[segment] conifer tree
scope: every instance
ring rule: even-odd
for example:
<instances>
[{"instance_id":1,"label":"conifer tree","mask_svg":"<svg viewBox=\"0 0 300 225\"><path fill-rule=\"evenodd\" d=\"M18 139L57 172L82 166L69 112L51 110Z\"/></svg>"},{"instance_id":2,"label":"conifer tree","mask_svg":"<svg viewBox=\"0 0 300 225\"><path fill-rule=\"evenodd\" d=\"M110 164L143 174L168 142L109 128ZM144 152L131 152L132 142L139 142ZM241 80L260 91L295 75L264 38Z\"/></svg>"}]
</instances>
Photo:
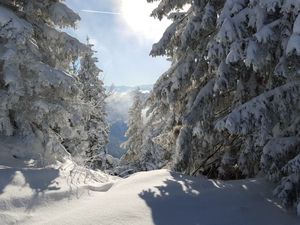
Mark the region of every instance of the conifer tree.
<instances>
[{"instance_id":1,"label":"conifer tree","mask_svg":"<svg viewBox=\"0 0 300 225\"><path fill-rule=\"evenodd\" d=\"M89 145L85 153L87 158L88 163L93 167L103 167L105 163L106 147L108 140L108 125L106 120L105 105L105 100L106 96L104 86L103 88L103 83L100 79L100 72L103 72L96 66L97 60L93 55L92 45L88 43L90 51L83 56L81 60L81 68L79 72L79 79L83 85L83 101L86 106L86 110L88 114L85 128L88 134L88 141Z\"/></svg>"},{"instance_id":2,"label":"conifer tree","mask_svg":"<svg viewBox=\"0 0 300 225\"><path fill-rule=\"evenodd\" d=\"M123 160L129 163L136 161L139 152L142 144L143 121L142 118L142 110L143 102L142 102L140 89L138 87L133 93L133 104L129 110L128 115L128 129L125 134L125 135L128 139L127 141L121 144L121 147L125 149L127 151L125 155L121 158L121 165Z\"/></svg>"},{"instance_id":3,"label":"conifer tree","mask_svg":"<svg viewBox=\"0 0 300 225\"><path fill-rule=\"evenodd\" d=\"M154 44L151 52L152 56L166 55L172 59L172 67L159 78L147 103L148 117L144 130L142 147L138 164L154 163L154 168L160 168L164 166L193 175L201 173L213 177L228 179L256 176L262 170L268 177L279 184L275 192L287 205L299 202L300 173L299 168L299 100L299 52L300 3L294 0L288 1L270 0L266 1L254 0L199 0L193 1L161 0L158 6L151 15L160 19L167 17L173 21L159 42ZM179 9L187 3L190 9L184 11Z\"/></svg>"},{"instance_id":4,"label":"conifer tree","mask_svg":"<svg viewBox=\"0 0 300 225\"><path fill-rule=\"evenodd\" d=\"M41 164L45 165L60 160L67 156L82 157L93 148L90 137L93 129L91 115L87 112L88 106L93 100L82 99L83 93L82 87L87 84L82 84L70 66L72 62L76 61L90 53L90 48L64 32L60 31L59 28L74 27L80 17L59 0L47 0L43 1L37 0L17 0L15 1L0 1L1 18L0 25L0 39L1 51L0 58L1 64L0 71L0 97L1 101L0 108L0 151L7 150L5 146L9 143L11 154L18 158L35 159ZM101 100L103 93L99 93Z\"/></svg>"},{"instance_id":5,"label":"conifer tree","mask_svg":"<svg viewBox=\"0 0 300 225\"><path fill-rule=\"evenodd\" d=\"M227 1L218 20L219 30L211 46L212 52L223 52L219 54L210 54L213 61L218 60L228 65L228 71L222 73L228 78L223 78L226 84L232 83L234 85L225 85L227 89L231 86L235 91L235 97L238 101L233 110L215 125L218 129L238 138L241 143L236 154L237 160L233 163L237 164L242 173L247 176L255 176L259 171L263 170L271 180L280 183L275 192L283 201L287 205L293 204L298 201L300 183L299 156L299 115L300 92L299 73L299 49L300 5L299 1L271 1Z\"/></svg>"}]
</instances>

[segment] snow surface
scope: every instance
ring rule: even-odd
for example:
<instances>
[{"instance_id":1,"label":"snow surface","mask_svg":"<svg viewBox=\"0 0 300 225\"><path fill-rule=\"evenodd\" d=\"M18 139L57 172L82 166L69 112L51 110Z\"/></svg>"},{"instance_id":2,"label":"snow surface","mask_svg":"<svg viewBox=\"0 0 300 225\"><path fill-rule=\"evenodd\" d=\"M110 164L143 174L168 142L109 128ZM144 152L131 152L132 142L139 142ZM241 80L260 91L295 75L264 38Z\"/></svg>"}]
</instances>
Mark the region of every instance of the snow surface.
<instances>
[{"instance_id":1,"label":"snow surface","mask_svg":"<svg viewBox=\"0 0 300 225\"><path fill-rule=\"evenodd\" d=\"M0 190L0 225L11 224L76 225L180 225L267 225L295 225L300 223L300 219L292 212L286 212L270 195L272 187L264 180L258 179L223 182L215 180L209 180L203 177L190 177L164 170L137 173L125 179L111 179L97 188L85 188L86 192L79 188L67 191L66 187L61 188L62 177L58 175L55 169L18 169L1 166L0 171L1 175ZM53 179L57 182L49 182Z\"/></svg>"}]
</instances>

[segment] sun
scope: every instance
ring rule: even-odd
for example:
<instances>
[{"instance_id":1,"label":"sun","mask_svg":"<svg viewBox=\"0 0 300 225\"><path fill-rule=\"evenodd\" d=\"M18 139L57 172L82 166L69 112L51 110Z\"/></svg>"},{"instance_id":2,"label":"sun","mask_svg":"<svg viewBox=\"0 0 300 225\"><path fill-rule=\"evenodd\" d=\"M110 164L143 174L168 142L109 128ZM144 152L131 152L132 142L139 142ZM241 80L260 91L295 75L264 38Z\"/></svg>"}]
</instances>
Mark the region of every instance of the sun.
<instances>
[{"instance_id":1,"label":"sun","mask_svg":"<svg viewBox=\"0 0 300 225\"><path fill-rule=\"evenodd\" d=\"M160 21L151 17L150 16L152 10L156 7L158 3L147 3L146 0L120 0L119 9L121 13L121 18L128 27L132 33L140 38L147 39L153 41L158 41L161 37L166 28L170 25L171 21L164 19Z\"/></svg>"}]
</instances>

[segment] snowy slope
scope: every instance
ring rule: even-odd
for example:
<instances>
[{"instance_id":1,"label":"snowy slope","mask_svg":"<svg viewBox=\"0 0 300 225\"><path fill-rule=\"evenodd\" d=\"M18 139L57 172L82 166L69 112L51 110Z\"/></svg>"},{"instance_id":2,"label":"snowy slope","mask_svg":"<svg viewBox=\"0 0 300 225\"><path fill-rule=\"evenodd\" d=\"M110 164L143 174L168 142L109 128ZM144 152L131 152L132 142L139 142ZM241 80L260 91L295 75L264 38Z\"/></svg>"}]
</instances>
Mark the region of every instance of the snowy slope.
<instances>
[{"instance_id":1,"label":"snowy slope","mask_svg":"<svg viewBox=\"0 0 300 225\"><path fill-rule=\"evenodd\" d=\"M53 197L51 202L46 198L43 204L32 203L29 208L27 204L17 207L5 208L3 202L3 192L1 195L0 224L17 224L70 225L155 225L267 225L293 225L300 224L300 219L291 212L286 212L269 194L272 188L263 180L246 180L226 182L215 181L204 178L195 178L163 170L147 172L142 172L135 174L128 178L114 182L112 187L108 190L109 185L99 191L91 191L87 194L71 198L57 198ZM22 219L22 221L14 223L14 219ZM10 221L3 218L10 216Z\"/></svg>"},{"instance_id":2,"label":"snowy slope","mask_svg":"<svg viewBox=\"0 0 300 225\"><path fill-rule=\"evenodd\" d=\"M86 195L91 191L107 191L118 178L107 175L99 171L92 171L77 165L68 159L63 163L57 163L56 165L39 168L36 165L35 161L31 160L26 161L13 157L7 157L11 154L4 154L4 151L0 151L0 225L9 224L22 224L34 215L36 211L40 212L45 208L60 204L64 202L70 202L74 199L78 199L82 196Z\"/></svg>"}]
</instances>

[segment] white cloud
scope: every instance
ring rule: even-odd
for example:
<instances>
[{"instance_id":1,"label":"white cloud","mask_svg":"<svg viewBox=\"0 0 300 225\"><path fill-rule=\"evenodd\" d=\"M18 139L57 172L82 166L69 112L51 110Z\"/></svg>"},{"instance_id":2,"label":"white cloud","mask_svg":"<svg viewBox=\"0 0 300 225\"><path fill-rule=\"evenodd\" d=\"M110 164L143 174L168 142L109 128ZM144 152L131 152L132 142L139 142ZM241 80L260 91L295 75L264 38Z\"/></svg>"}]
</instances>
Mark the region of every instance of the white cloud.
<instances>
[{"instance_id":1,"label":"white cloud","mask_svg":"<svg viewBox=\"0 0 300 225\"><path fill-rule=\"evenodd\" d=\"M153 3L151 4L146 2L146 0L120 0L118 4L119 4L119 8L121 15L121 19L124 24L130 29L127 35L134 35L138 37L142 41L148 41L155 42L159 40L167 27L171 23L166 18L161 21L150 17L152 10L156 7L158 3Z\"/></svg>"},{"instance_id":2,"label":"white cloud","mask_svg":"<svg viewBox=\"0 0 300 225\"><path fill-rule=\"evenodd\" d=\"M132 92L126 92L118 93L120 92L116 92L112 94L106 99L107 106L106 104L107 117L108 121L112 123L119 121L127 121L128 119L128 113L129 109L133 103L133 97Z\"/></svg>"}]
</instances>

